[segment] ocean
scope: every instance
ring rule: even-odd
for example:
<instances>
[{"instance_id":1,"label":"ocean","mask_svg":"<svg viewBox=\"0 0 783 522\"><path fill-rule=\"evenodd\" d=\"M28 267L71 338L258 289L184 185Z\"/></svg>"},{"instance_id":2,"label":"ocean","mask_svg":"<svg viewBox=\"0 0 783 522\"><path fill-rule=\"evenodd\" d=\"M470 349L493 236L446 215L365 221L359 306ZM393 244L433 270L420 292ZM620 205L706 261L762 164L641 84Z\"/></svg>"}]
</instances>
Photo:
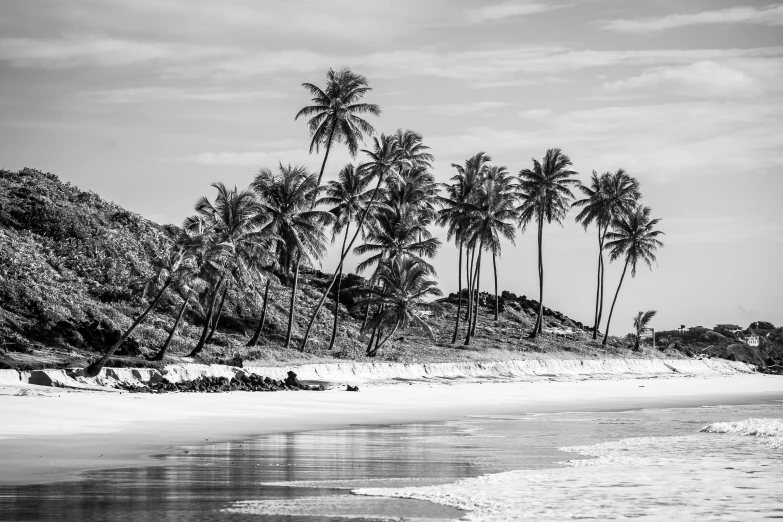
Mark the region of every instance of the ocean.
<instances>
[{"instance_id":1,"label":"ocean","mask_svg":"<svg viewBox=\"0 0 783 522\"><path fill-rule=\"evenodd\" d=\"M547 413L510 412L502 415L470 416L449 422L391 425L353 425L338 429L261 435L248 440L175 447L151 457L149 466L82 472L81 480L37 485L0 486L0 520L163 521L206 520L314 521L513 520L615 519L619 518L745 520L783 517L783 401L770 401L760 404Z\"/></svg>"}]
</instances>

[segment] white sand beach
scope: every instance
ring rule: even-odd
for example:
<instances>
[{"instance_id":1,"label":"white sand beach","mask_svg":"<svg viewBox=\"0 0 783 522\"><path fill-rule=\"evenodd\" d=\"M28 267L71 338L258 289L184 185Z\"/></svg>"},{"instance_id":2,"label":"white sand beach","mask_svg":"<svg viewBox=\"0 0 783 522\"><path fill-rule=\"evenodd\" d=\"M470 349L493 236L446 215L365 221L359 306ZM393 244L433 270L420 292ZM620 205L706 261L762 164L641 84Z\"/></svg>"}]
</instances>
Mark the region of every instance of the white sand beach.
<instances>
[{"instance_id":1,"label":"white sand beach","mask_svg":"<svg viewBox=\"0 0 783 522\"><path fill-rule=\"evenodd\" d=\"M342 386L325 391L262 393L237 392L208 394L196 393L142 394L48 387L5 381L0 398L0 464L3 470L0 479L5 484L43 482L75 478L77 472L89 469L156 464L145 456L165 451L168 447L247 438L256 434L322 429L357 424L386 424L452 420L468 415L517 414L542 412L613 411L646 408L749 403L783 399L783 377L736 371L732 374L704 370L701 375L676 373L668 376L659 374L609 375L550 375L535 379L508 378L503 380L448 378L372 383L369 379L352 381L360 385L360 393L347 393Z\"/></svg>"}]
</instances>

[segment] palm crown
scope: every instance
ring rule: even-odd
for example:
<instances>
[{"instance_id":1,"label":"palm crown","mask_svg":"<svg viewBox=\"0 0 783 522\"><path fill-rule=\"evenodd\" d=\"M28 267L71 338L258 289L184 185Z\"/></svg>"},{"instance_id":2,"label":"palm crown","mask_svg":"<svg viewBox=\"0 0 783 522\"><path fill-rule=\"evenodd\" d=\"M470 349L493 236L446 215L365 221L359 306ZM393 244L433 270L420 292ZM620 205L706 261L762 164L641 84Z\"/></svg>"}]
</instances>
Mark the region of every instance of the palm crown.
<instances>
[{"instance_id":1,"label":"palm crown","mask_svg":"<svg viewBox=\"0 0 783 522\"><path fill-rule=\"evenodd\" d=\"M375 132L373 126L360 116L366 114L380 117L381 111L378 105L360 102L365 94L371 90L365 77L346 68L340 70L328 69L326 87L323 89L311 83L301 84L312 95L312 105L302 108L294 118L309 117L308 125L311 136L310 151L318 150L321 145L329 146L334 142L345 143L351 155L355 156L364 135L371 135Z\"/></svg>"},{"instance_id":2,"label":"palm crown","mask_svg":"<svg viewBox=\"0 0 783 522\"><path fill-rule=\"evenodd\" d=\"M663 246L662 242L656 238L664 233L654 229L661 219L650 219L650 207L639 205L629 214L615 219L613 223L613 230L607 234L608 242L606 246L610 253L610 259L615 260L623 256L631 266L631 276L635 276L638 263L642 262L652 269L652 264L657 261L655 253L658 248Z\"/></svg>"}]
</instances>

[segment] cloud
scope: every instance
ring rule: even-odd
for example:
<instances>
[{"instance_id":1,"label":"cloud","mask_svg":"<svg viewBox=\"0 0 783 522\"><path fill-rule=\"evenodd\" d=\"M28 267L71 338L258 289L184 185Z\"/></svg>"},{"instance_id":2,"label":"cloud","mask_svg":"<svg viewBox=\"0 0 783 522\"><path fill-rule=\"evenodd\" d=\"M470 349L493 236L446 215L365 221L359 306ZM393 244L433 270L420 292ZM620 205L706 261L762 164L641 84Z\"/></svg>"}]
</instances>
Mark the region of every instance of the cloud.
<instances>
[{"instance_id":1,"label":"cloud","mask_svg":"<svg viewBox=\"0 0 783 522\"><path fill-rule=\"evenodd\" d=\"M226 50L220 48L162 42L147 42L126 40L90 35L77 35L60 38L43 39L25 38L0 38L0 61L8 61L17 66L33 68L62 69L86 66L110 67L159 62L188 61L198 61L207 60L226 55Z\"/></svg>"},{"instance_id":2,"label":"cloud","mask_svg":"<svg viewBox=\"0 0 783 522\"><path fill-rule=\"evenodd\" d=\"M459 104L441 104L419 105L405 105L393 107L394 109L408 111L423 112L445 116L457 116L470 114L493 113L494 109L497 109L509 106L511 103L496 101L484 101L480 102Z\"/></svg>"},{"instance_id":3,"label":"cloud","mask_svg":"<svg viewBox=\"0 0 783 522\"><path fill-rule=\"evenodd\" d=\"M743 174L776 173L783 167L783 151L780 147L779 136L783 134L783 106L735 102L716 101L655 104L630 106L610 106L564 112L553 112L540 119L523 118L515 128L475 126L462 133L427 136L427 142L438 154L437 172L447 172L449 163L460 162L470 151L487 150L500 162L516 168L528 162L531 155L538 157L548 148L558 146L567 152L581 171L625 169L646 179L660 183L672 183L684 177Z\"/></svg>"},{"instance_id":4,"label":"cloud","mask_svg":"<svg viewBox=\"0 0 783 522\"><path fill-rule=\"evenodd\" d=\"M86 91L79 93L80 97L90 99L102 104L127 104L138 103L190 101L224 103L242 103L260 100L285 98L286 94L282 92L266 91L233 91L213 89L200 89L165 87L141 87L133 88Z\"/></svg>"},{"instance_id":5,"label":"cloud","mask_svg":"<svg viewBox=\"0 0 783 522\"><path fill-rule=\"evenodd\" d=\"M652 33L690 26L713 24L753 24L775 26L783 25L783 5L772 5L760 8L747 6L685 14L671 14L660 17L637 19L623 19L601 22L603 28L619 32L632 33Z\"/></svg>"},{"instance_id":6,"label":"cloud","mask_svg":"<svg viewBox=\"0 0 783 522\"><path fill-rule=\"evenodd\" d=\"M516 2L508 2L484 6L477 9L472 9L467 12L467 17L470 22L478 24L498 21L514 17L520 17L538 14L553 10L562 8L563 6L551 3L539 2L530 2L518 1Z\"/></svg>"},{"instance_id":7,"label":"cloud","mask_svg":"<svg viewBox=\"0 0 783 522\"><path fill-rule=\"evenodd\" d=\"M781 60L765 60L764 67L756 71L751 71L748 63L732 66L728 64L711 61L702 61L687 65L651 68L643 71L640 75L623 80L605 83L602 89L608 93L643 92L665 92L669 94L690 96L698 98L749 98L764 95L771 84L769 77L774 70L781 71Z\"/></svg>"}]
</instances>

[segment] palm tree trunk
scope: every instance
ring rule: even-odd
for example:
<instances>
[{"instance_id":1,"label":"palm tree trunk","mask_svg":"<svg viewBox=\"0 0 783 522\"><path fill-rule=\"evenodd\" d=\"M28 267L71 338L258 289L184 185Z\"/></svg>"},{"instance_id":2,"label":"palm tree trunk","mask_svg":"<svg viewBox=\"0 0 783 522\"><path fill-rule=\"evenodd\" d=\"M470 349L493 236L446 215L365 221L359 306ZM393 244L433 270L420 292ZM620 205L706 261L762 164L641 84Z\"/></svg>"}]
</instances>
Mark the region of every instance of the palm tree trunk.
<instances>
[{"instance_id":1,"label":"palm tree trunk","mask_svg":"<svg viewBox=\"0 0 783 522\"><path fill-rule=\"evenodd\" d=\"M370 311L370 304L368 303L366 307L364 318L361 328L361 330L364 330L366 326L369 319Z\"/></svg>"},{"instance_id":2,"label":"palm tree trunk","mask_svg":"<svg viewBox=\"0 0 783 522\"><path fill-rule=\"evenodd\" d=\"M370 339L366 349L366 356L370 356L372 352L372 346L375 339L376 331L377 333L377 328L371 332L371 334Z\"/></svg>"},{"instance_id":3,"label":"palm tree trunk","mask_svg":"<svg viewBox=\"0 0 783 522\"><path fill-rule=\"evenodd\" d=\"M599 326L599 308L601 293L601 282L602 260L601 235L601 227L599 223L598 228L598 234L599 250L598 263L596 287L596 297L594 319L593 340L596 340Z\"/></svg>"},{"instance_id":4,"label":"palm tree trunk","mask_svg":"<svg viewBox=\"0 0 783 522\"><path fill-rule=\"evenodd\" d=\"M334 307L334 318L332 332L328 350L332 350L334 345L337 331L338 323L339 304L342 278L342 266L340 266L337 281L337 288ZM343 243L340 256L345 255L345 248L347 244L348 234L350 226L350 214L349 219L346 229Z\"/></svg>"},{"instance_id":5,"label":"palm tree trunk","mask_svg":"<svg viewBox=\"0 0 783 522\"><path fill-rule=\"evenodd\" d=\"M532 332L529 337L534 340L538 333L542 332L543 314L543 283L544 279L543 274L542 238L543 222L543 213L539 211L538 244L538 260L539 282L540 291L539 296L539 311L537 319Z\"/></svg>"},{"instance_id":6,"label":"palm tree trunk","mask_svg":"<svg viewBox=\"0 0 783 522\"><path fill-rule=\"evenodd\" d=\"M635 344L634 349L635 351L639 351L640 349L640 333L637 332L636 336L635 334Z\"/></svg>"},{"instance_id":7,"label":"palm tree trunk","mask_svg":"<svg viewBox=\"0 0 783 522\"><path fill-rule=\"evenodd\" d=\"M464 343L466 346L470 344L470 338L474 335L473 322L477 313L477 309L474 313L473 309L478 301L478 295L474 296L472 289L469 294L469 311L470 315L467 321L467 331ZM476 264L476 270L472 277L474 284L478 281L481 257L481 252L480 250Z\"/></svg>"},{"instance_id":8,"label":"palm tree trunk","mask_svg":"<svg viewBox=\"0 0 783 522\"><path fill-rule=\"evenodd\" d=\"M295 301L298 285L298 280L300 264L297 262L294 274L294 278L292 290L291 295L286 340L284 348L289 348L292 336L293 322L294 315L295 309Z\"/></svg>"},{"instance_id":9,"label":"palm tree trunk","mask_svg":"<svg viewBox=\"0 0 783 522\"><path fill-rule=\"evenodd\" d=\"M605 264L603 260L603 246L605 243L605 237L608 231L609 225L606 225L604 229L600 244L601 248L601 262L600 285L600 300L599 304L597 324L600 325L602 319L604 299L605 293L605 287L604 283L605 279Z\"/></svg>"},{"instance_id":10,"label":"palm tree trunk","mask_svg":"<svg viewBox=\"0 0 783 522\"><path fill-rule=\"evenodd\" d=\"M611 306L609 315L607 319L607 324L605 334L602 343L605 346L607 343L609 332L609 328L615 305L627 268L629 262L629 258L626 258L626 260L622 274Z\"/></svg>"},{"instance_id":11,"label":"palm tree trunk","mask_svg":"<svg viewBox=\"0 0 783 522\"><path fill-rule=\"evenodd\" d=\"M379 177L372 197L369 203L365 209L359 222L356 230L346 250L342 255L336 271L329 284L322 294L310 318L301 346L300 351L304 352L310 335L311 329L318 314L329 292L332 288L336 280L338 274L342 269L347 253L351 250L352 246L357 238L363 227L370 210L376 201L379 194L379 189L384 177L383 172Z\"/></svg>"},{"instance_id":12,"label":"palm tree trunk","mask_svg":"<svg viewBox=\"0 0 783 522\"><path fill-rule=\"evenodd\" d=\"M460 321L460 317L462 301L462 269L463 261L462 263L463 245L462 240L460 240L459 247L458 270L458 309L457 307L455 326L451 344L455 344L457 337Z\"/></svg>"},{"instance_id":13,"label":"palm tree trunk","mask_svg":"<svg viewBox=\"0 0 783 522\"><path fill-rule=\"evenodd\" d=\"M473 276L474 272L475 260L475 244L470 254L469 265L467 274L468 296L468 305L465 318L468 324L470 324L472 315L473 293L474 285L475 281Z\"/></svg>"},{"instance_id":14,"label":"palm tree trunk","mask_svg":"<svg viewBox=\"0 0 783 522\"><path fill-rule=\"evenodd\" d=\"M371 356L375 356L380 348L389 340L397 330L399 326L399 320L395 325L394 327L388 335L377 345L376 346L371 355Z\"/></svg>"},{"instance_id":15,"label":"palm tree trunk","mask_svg":"<svg viewBox=\"0 0 783 522\"><path fill-rule=\"evenodd\" d=\"M265 321L268 299L268 295L270 287L271 281L271 277L268 277L263 298L263 302L261 314L258 326L253 336L247 344L246 346L251 347L256 346L264 325Z\"/></svg>"},{"instance_id":16,"label":"palm tree trunk","mask_svg":"<svg viewBox=\"0 0 783 522\"><path fill-rule=\"evenodd\" d=\"M166 352L176 332L178 326L183 316L192 295L189 292L176 317L175 322L164 344L158 352L148 360L155 361L163 360Z\"/></svg>"},{"instance_id":17,"label":"palm tree trunk","mask_svg":"<svg viewBox=\"0 0 783 522\"><path fill-rule=\"evenodd\" d=\"M215 288L212 296L210 300L210 303L205 320L205 324L202 330L202 333L197 344L191 352L186 357L193 357L199 354L202 350L204 346L212 320L215 306L216 305L220 287L223 281L224 276L221 276Z\"/></svg>"},{"instance_id":18,"label":"palm tree trunk","mask_svg":"<svg viewBox=\"0 0 783 522\"><path fill-rule=\"evenodd\" d=\"M498 320L499 307L498 284L497 270L496 261L496 255L494 251L492 256L493 261L494 281L495 300L494 321Z\"/></svg>"},{"instance_id":19,"label":"palm tree trunk","mask_svg":"<svg viewBox=\"0 0 783 522\"><path fill-rule=\"evenodd\" d=\"M205 341L205 344L210 344L217 328L223 309L225 302L228 290L228 284L226 284L219 304L217 310L215 314L215 320Z\"/></svg>"},{"instance_id":20,"label":"palm tree trunk","mask_svg":"<svg viewBox=\"0 0 783 522\"><path fill-rule=\"evenodd\" d=\"M470 333L471 337L475 337L475 333L480 302L480 282L481 266L483 250L483 244L479 246L479 252L477 260L476 267L475 288L476 286L475 308L473 313L472 324L470 329Z\"/></svg>"},{"instance_id":21,"label":"palm tree trunk","mask_svg":"<svg viewBox=\"0 0 783 522\"><path fill-rule=\"evenodd\" d=\"M138 318L134 322L130 327L120 338L99 360L89 365L84 371L85 375L92 377L97 376L101 370L111 357L127 339L136 327L143 321L159 302L172 281L168 278L154 300Z\"/></svg>"},{"instance_id":22,"label":"palm tree trunk","mask_svg":"<svg viewBox=\"0 0 783 522\"><path fill-rule=\"evenodd\" d=\"M317 197L318 189L320 186L331 147L335 130L335 126L333 122L330 132L326 146L325 154L319 174L317 181L316 190L314 194L313 203L314 203ZM312 205L311 208L312 211Z\"/></svg>"}]
</instances>

